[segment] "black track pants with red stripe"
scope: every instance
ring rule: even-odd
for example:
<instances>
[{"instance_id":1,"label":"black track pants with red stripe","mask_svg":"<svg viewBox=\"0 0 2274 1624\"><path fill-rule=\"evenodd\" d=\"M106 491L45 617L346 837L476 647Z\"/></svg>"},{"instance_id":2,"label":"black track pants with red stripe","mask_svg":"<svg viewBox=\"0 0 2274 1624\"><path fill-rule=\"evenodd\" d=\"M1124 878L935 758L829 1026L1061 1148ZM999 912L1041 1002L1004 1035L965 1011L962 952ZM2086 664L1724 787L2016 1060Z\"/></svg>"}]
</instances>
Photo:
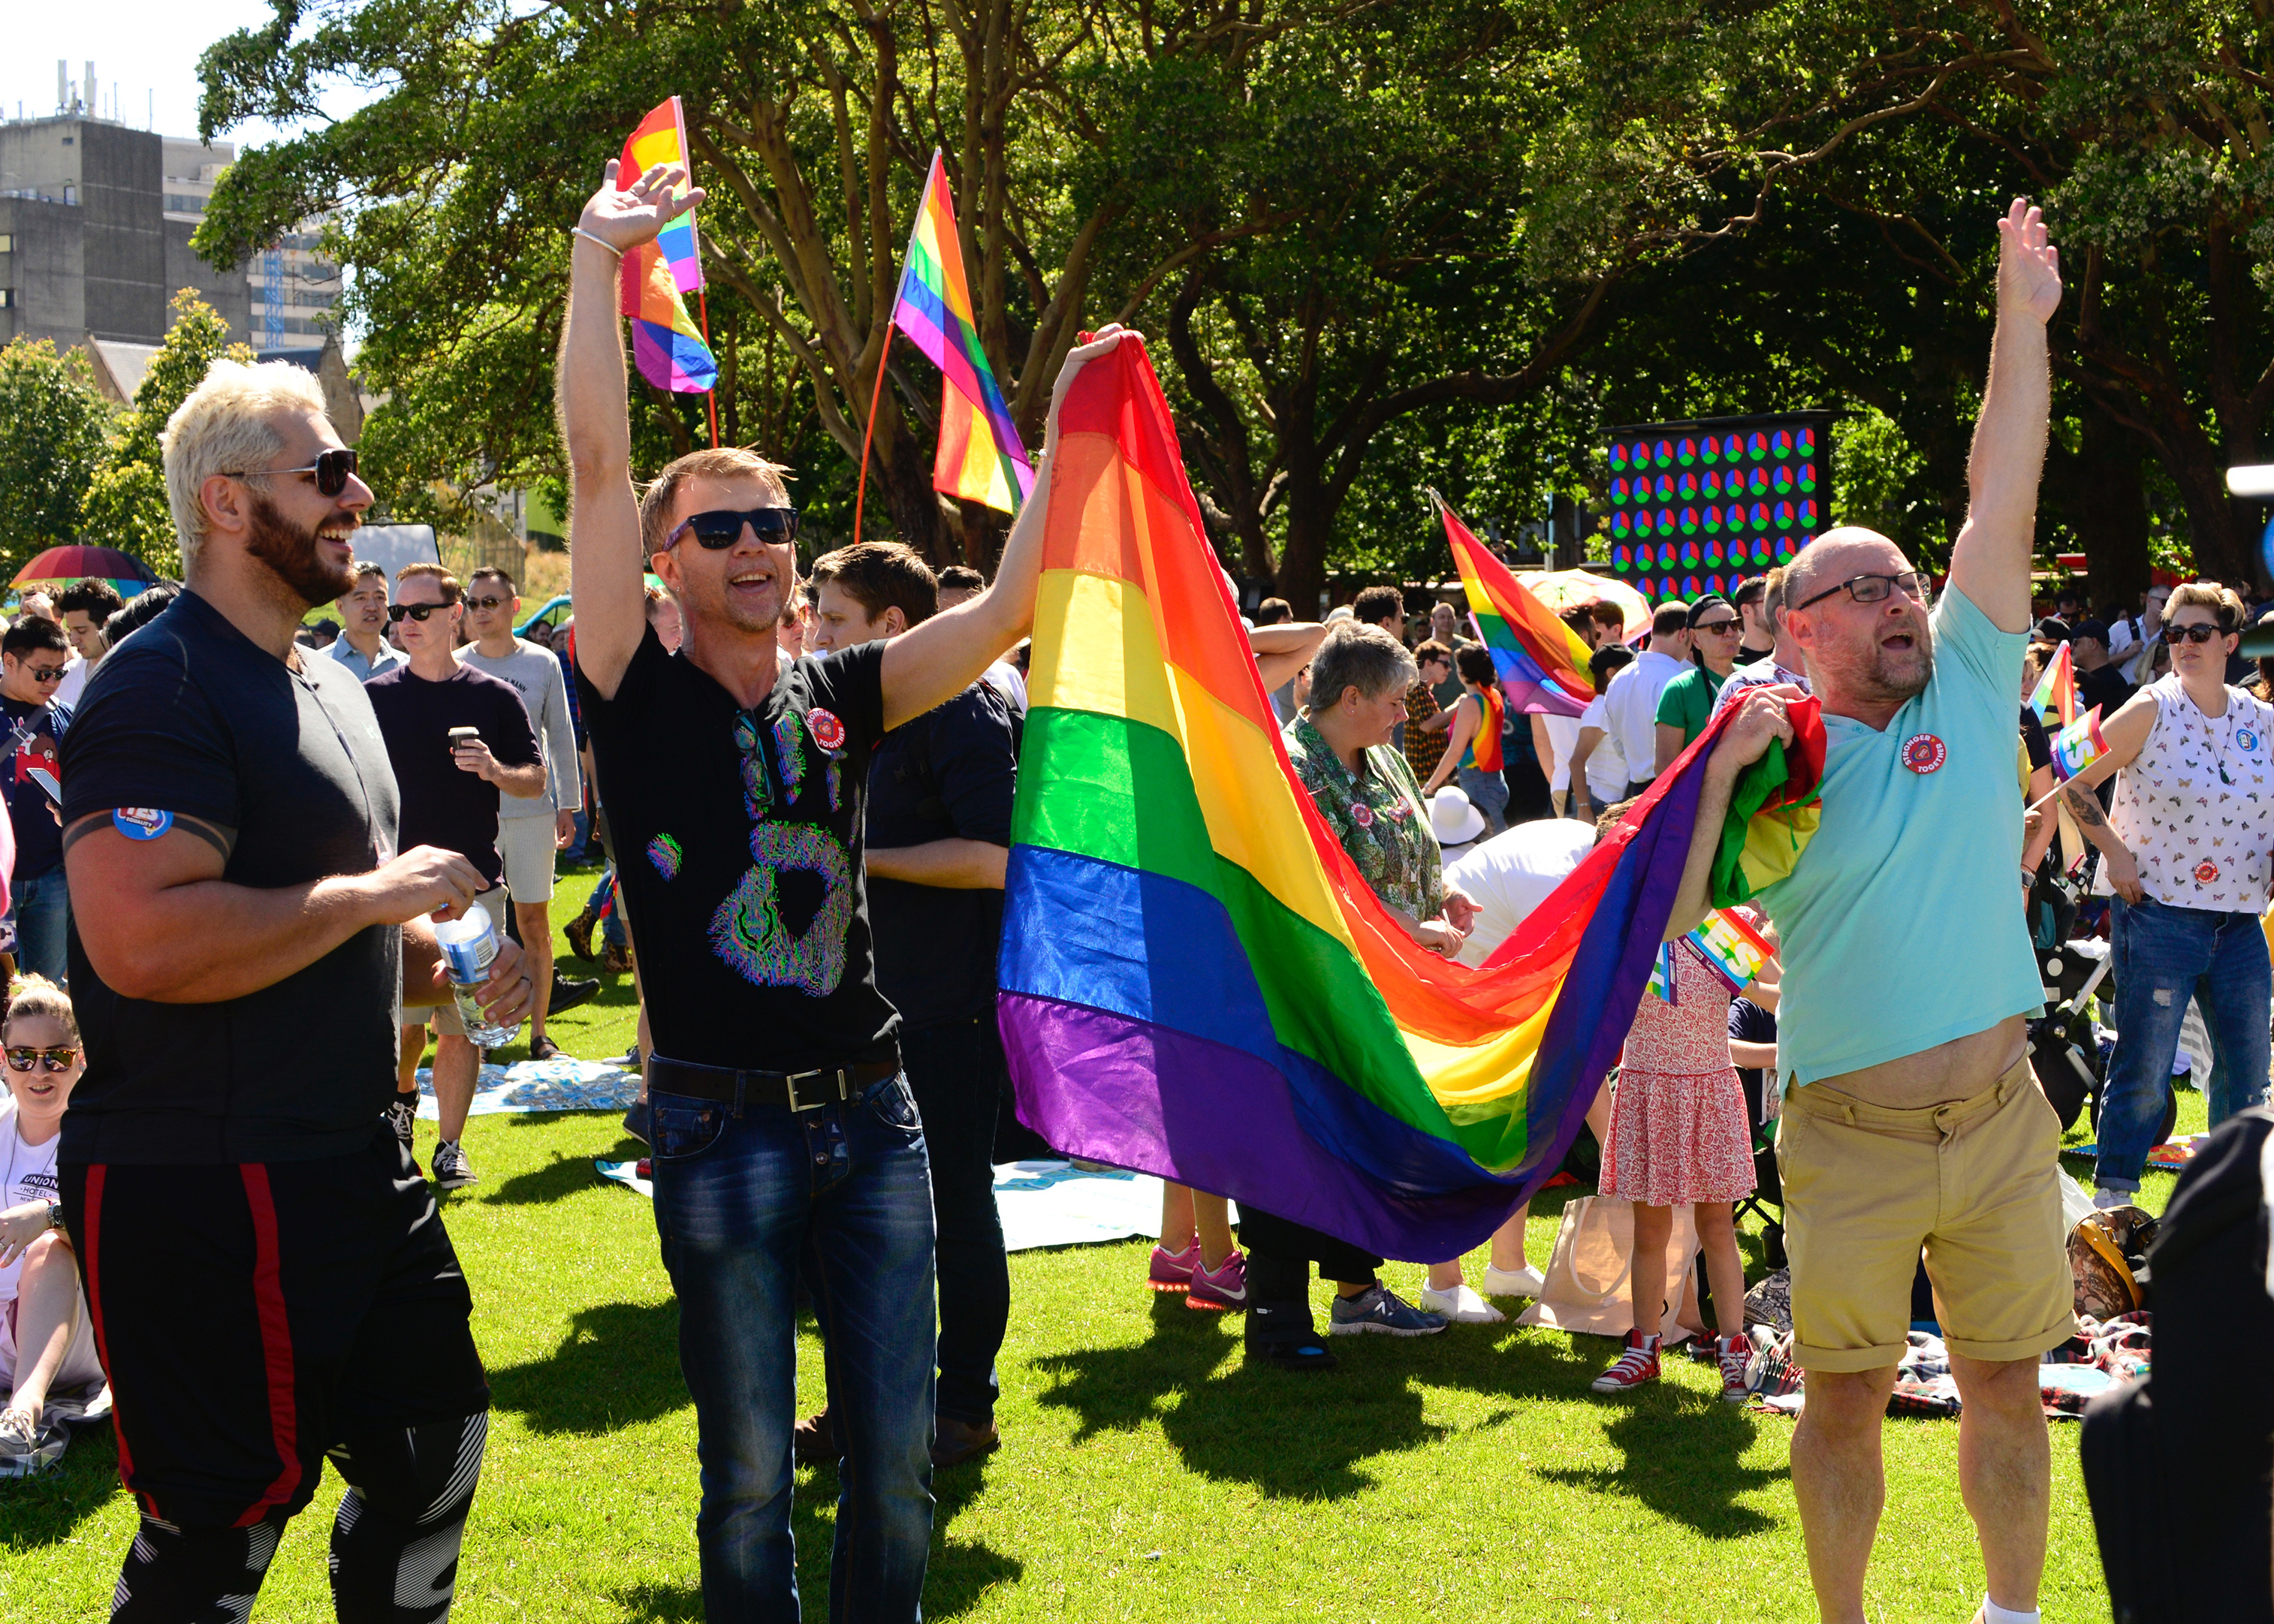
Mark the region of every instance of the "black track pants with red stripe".
<instances>
[{"instance_id":1,"label":"black track pants with red stripe","mask_svg":"<svg viewBox=\"0 0 2274 1624\"><path fill-rule=\"evenodd\" d=\"M112 1387L122 1478L148 1520L188 1533L278 1524L309 1503L328 1452L388 1471L399 1440L473 1436L464 1420L487 1410L488 1390L469 1327L471 1296L429 1189L386 1124L375 1123L372 1145L349 1156L233 1165L67 1165L62 1169L64 1201L98 1347Z\"/></svg>"}]
</instances>

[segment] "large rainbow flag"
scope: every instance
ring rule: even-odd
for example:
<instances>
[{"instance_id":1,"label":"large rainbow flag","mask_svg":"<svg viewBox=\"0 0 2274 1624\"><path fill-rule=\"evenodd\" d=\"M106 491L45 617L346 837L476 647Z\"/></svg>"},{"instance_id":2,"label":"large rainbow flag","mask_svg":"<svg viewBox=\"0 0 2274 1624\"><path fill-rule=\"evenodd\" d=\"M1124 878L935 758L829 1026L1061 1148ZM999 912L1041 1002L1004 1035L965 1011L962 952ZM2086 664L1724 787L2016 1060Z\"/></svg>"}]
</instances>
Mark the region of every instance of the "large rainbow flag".
<instances>
[{"instance_id":1,"label":"large rainbow flag","mask_svg":"<svg viewBox=\"0 0 2274 1624\"><path fill-rule=\"evenodd\" d=\"M1578 717L1595 693L1588 670L1591 648L1521 583L1478 540L1446 503L1434 492L1480 637L1491 654L1510 710Z\"/></svg>"},{"instance_id":2,"label":"large rainbow flag","mask_svg":"<svg viewBox=\"0 0 2274 1624\"><path fill-rule=\"evenodd\" d=\"M1030 490L1035 476L978 335L943 158L936 150L907 248L892 320L943 373L943 394L934 475L935 490L1009 513Z\"/></svg>"},{"instance_id":3,"label":"large rainbow flag","mask_svg":"<svg viewBox=\"0 0 2274 1624\"><path fill-rule=\"evenodd\" d=\"M620 268L620 312L632 320L635 361L642 375L656 387L677 393L704 393L715 387L717 362L685 304L684 295L704 287L692 209L668 223L654 241L624 254ZM659 162L691 169L680 98L674 95L646 115L627 140L619 164L619 184L625 185Z\"/></svg>"},{"instance_id":4,"label":"large rainbow flag","mask_svg":"<svg viewBox=\"0 0 2274 1624\"><path fill-rule=\"evenodd\" d=\"M1728 711L1480 972L1424 953L1384 911L1296 781L1183 469L1171 418L1141 341L1132 335L1077 375L1063 404L1050 479L999 967L999 1021L1023 1119L1058 1150L1227 1194L1389 1256L1428 1260L1455 1256L1479 1243L1559 1166L1623 1041L1668 923L1694 826L1707 755Z\"/></svg>"}]
</instances>

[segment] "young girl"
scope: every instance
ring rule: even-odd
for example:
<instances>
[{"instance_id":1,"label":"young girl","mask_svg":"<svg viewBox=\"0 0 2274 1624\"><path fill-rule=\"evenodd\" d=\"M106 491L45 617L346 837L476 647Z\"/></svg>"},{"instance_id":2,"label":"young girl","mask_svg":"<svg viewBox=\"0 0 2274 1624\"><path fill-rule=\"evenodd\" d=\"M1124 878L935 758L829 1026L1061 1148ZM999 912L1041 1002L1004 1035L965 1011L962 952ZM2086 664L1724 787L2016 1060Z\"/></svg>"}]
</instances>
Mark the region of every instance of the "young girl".
<instances>
[{"instance_id":1,"label":"young girl","mask_svg":"<svg viewBox=\"0 0 2274 1624\"><path fill-rule=\"evenodd\" d=\"M1155 1291L1185 1293L1188 1308L1218 1311L1241 1309L1246 1306L1246 1259L1234 1244L1228 1221L1228 1203L1224 1197L1164 1181L1161 1237L1151 1253L1148 1283Z\"/></svg>"},{"instance_id":2,"label":"young girl","mask_svg":"<svg viewBox=\"0 0 2274 1624\"><path fill-rule=\"evenodd\" d=\"M1502 732L1505 722L1505 703L1489 652L1476 644L1465 644L1455 651L1455 665L1466 691L1454 706L1446 752L1423 789L1423 796L1432 795L1449 778L1455 778L1473 805L1486 818L1488 838L1505 830L1509 788L1503 774Z\"/></svg>"},{"instance_id":3,"label":"young girl","mask_svg":"<svg viewBox=\"0 0 2274 1624\"><path fill-rule=\"evenodd\" d=\"M1755 1188L1748 1109L1733 1063L1728 1019L1734 996L1694 944L1686 938L1673 944L1673 1002L1645 990L1626 1043L1615 1088L1599 1188L1601 1195L1633 1202L1633 1257L1630 1282L1633 1325L1620 1358L1591 1385L1596 1392L1620 1393L1658 1380L1666 1287L1665 1259L1676 1204L1691 1205L1721 1335L1716 1345L1724 1402L1743 1402L1751 1348L1743 1326L1743 1276L1732 1205ZM1747 1059L1773 1065L1772 1045Z\"/></svg>"},{"instance_id":4,"label":"young girl","mask_svg":"<svg viewBox=\"0 0 2274 1624\"><path fill-rule=\"evenodd\" d=\"M0 1108L0 1385L13 1388L0 1417L0 1477L30 1476L59 1460L67 1442L66 1429L47 1409L48 1393L99 1387L103 1380L69 1240L61 1225L56 1163L62 1116L85 1064L71 1002L55 984L37 975L17 979L0 1034L10 1098Z\"/></svg>"}]
</instances>

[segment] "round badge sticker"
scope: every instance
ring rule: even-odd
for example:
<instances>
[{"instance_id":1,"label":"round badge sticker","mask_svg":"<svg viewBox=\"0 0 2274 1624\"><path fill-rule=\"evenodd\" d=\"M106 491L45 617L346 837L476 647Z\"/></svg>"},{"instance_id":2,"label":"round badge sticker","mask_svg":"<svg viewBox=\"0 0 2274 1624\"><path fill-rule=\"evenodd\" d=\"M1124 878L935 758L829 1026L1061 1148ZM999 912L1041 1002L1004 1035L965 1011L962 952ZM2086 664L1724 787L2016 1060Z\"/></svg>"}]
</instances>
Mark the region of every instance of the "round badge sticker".
<instances>
[{"instance_id":1,"label":"round badge sticker","mask_svg":"<svg viewBox=\"0 0 2274 1624\"><path fill-rule=\"evenodd\" d=\"M825 709L815 708L809 711L806 718L808 728L813 739L825 750L834 751L844 748L847 736L844 725L833 713Z\"/></svg>"},{"instance_id":2,"label":"round badge sticker","mask_svg":"<svg viewBox=\"0 0 2274 1624\"><path fill-rule=\"evenodd\" d=\"M2216 864L2209 861L2204 861L2197 866L2194 872L2194 876L2198 883L2205 885L2212 884L2218 879L2220 871Z\"/></svg>"},{"instance_id":3,"label":"round badge sticker","mask_svg":"<svg viewBox=\"0 0 2274 1624\"><path fill-rule=\"evenodd\" d=\"M1362 801L1353 801L1351 810L1354 822L1361 828L1370 828L1374 820L1374 815L1370 806Z\"/></svg>"},{"instance_id":4,"label":"round badge sticker","mask_svg":"<svg viewBox=\"0 0 2274 1624\"><path fill-rule=\"evenodd\" d=\"M2235 736L2237 744L2245 751L2255 751L2258 745L2258 738L2255 731L2247 726L2238 730Z\"/></svg>"},{"instance_id":5,"label":"round badge sticker","mask_svg":"<svg viewBox=\"0 0 2274 1624\"><path fill-rule=\"evenodd\" d=\"M1913 772L1924 775L1936 771L1945 763L1947 755L1946 746L1937 735L1921 732L1904 741L1901 750L1901 758L1903 765Z\"/></svg>"},{"instance_id":6,"label":"round badge sticker","mask_svg":"<svg viewBox=\"0 0 2274 1624\"><path fill-rule=\"evenodd\" d=\"M148 841L159 838L169 831L174 822L174 815L169 811L140 808L118 808L112 812L113 825L128 838L138 841Z\"/></svg>"}]
</instances>

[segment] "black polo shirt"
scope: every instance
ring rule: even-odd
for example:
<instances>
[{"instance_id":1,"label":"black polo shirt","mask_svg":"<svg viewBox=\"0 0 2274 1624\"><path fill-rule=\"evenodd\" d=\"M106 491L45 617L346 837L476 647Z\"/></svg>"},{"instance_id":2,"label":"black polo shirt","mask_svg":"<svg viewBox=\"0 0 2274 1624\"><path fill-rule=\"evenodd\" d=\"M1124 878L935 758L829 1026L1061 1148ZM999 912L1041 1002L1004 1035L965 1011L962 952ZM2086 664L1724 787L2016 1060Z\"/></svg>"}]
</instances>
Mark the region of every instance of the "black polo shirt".
<instances>
[{"instance_id":1,"label":"black polo shirt","mask_svg":"<svg viewBox=\"0 0 2274 1624\"><path fill-rule=\"evenodd\" d=\"M135 808L119 827L142 831L188 815L232 836L222 878L235 885L272 889L372 870L395 854L398 807L395 777L364 687L343 665L301 651L298 673L249 640L193 591L187 591L98 665L62 747L65 827L89 815ZM400 928L371 926L299 970L240 998L207 1004L152 1003L118 996L101 981L72 929L68 971L88 1061L64 1116L59 1160L68 1163L223 1163L306 1159L346 1154L364 1147L394 1092L401 959Z\"/></svg>"}]
</instances>

